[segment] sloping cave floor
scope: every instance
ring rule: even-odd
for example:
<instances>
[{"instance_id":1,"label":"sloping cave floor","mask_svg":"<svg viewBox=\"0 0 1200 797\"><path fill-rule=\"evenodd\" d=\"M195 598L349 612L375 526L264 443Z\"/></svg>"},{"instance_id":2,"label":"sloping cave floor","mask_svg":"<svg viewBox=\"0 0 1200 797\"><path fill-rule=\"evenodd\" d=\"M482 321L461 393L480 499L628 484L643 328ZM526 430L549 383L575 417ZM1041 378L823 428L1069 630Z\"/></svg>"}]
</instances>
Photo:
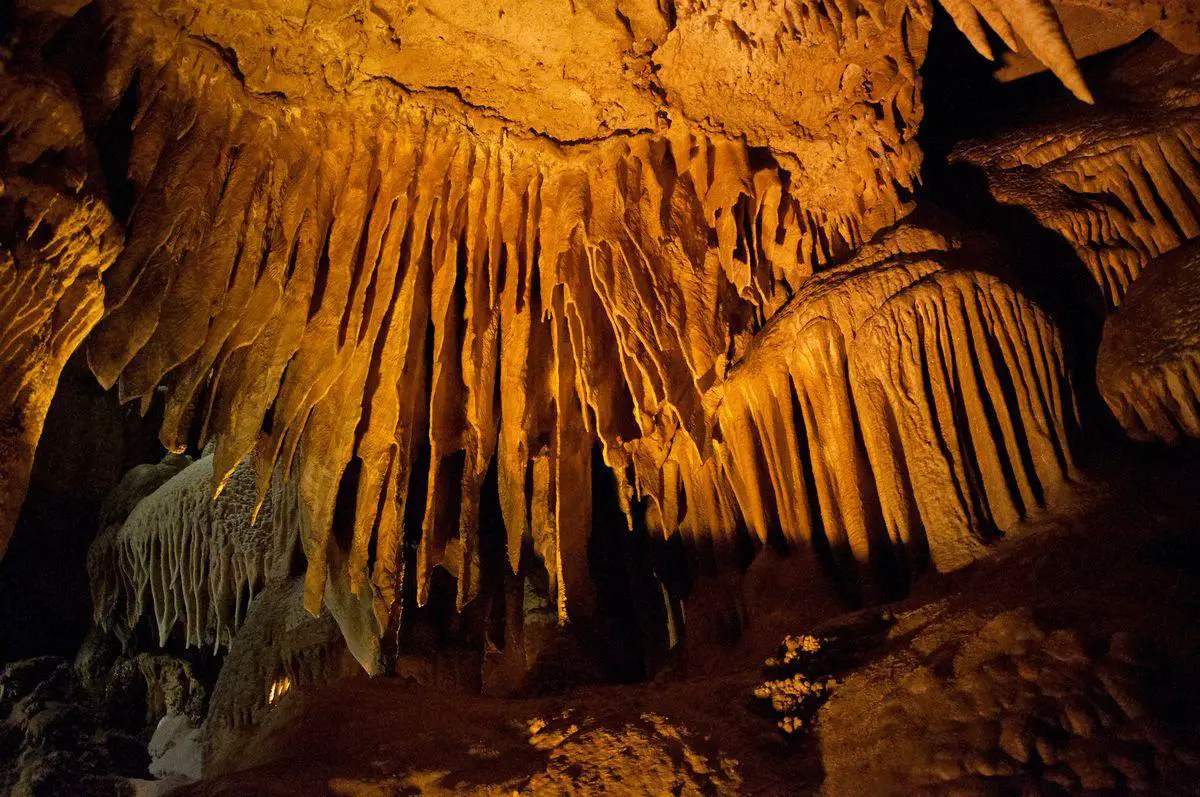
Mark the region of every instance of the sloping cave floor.
<instances>
[{"instance_id":1,"label":"sloping cave floor","mask_svg":"<svg viewBox=\"0 0 1200 797\"><path fill-rule=\"evenodd\" d=\"M824 737L848 733L829 724L847 721L836 705L852 706L865 688L884 693L905 674L878 667L867 681L843 678L809 732L786 738L753 702L753 687L763 680L762 663L786 633L845 631L859 637L854 668L861 670L912 645L913 638L953 640L978 628L959 620L1024 610L1047 628L1072 628L1086 635L1132 634L1148 643L1169 665L1162 671L1178 692L1189 693L1200 666L1200 490L1200 452L1184 449L1166 451L1129 446L1088 469L1055 514L1031 520L1018 535L999 544L994 557L962 572L922 580L907 600L834 618L817 627L794 607L782 606L774 616L761 619L736 646L690 668L708 673L698 677L663 677L653 683L593 688L541 699L497 699L434 691L397 680L361 679L293 690L280 702L243 752L239 770L183 788L181 795L546 793L817 794L825 780ZM917 651L917 662L937 655Z\"/></svg>"}]
</instances>

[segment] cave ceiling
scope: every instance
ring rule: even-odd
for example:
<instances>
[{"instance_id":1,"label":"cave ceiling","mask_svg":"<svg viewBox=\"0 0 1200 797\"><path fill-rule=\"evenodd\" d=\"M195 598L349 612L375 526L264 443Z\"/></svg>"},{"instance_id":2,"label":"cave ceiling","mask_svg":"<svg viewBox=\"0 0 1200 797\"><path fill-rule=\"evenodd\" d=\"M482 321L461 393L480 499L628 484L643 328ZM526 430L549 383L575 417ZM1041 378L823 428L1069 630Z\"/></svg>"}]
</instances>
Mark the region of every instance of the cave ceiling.
<instances>
[{"instance_id":1,"label":"cave ceiling","mask_svg":"<svg viewBox=\"0 0 1200 797\"><path fill-rule=\"evenodd\" d=\"M100 383L145 410L162 401L162 443L172 451L209 449L206 489L236 491L237 511L295 531L307 562L306 607L330 606L369 670L409 583L424 605L437 568L453 575L459 608L476 599L493 551L515 572L526 558L545 568L559 621L588 616L596 601L586 562L595 502L615 502L626 523L684 540L698 568L716 571L735 562L740 539L825 555L841 580L868 594L879 567L955 569L979 557L992 536L1026 516L1072 476L1077 403L1057 322L960 235L904 221L920 199L923 67L937 10L930 0L512 0L508 2L23 0L4 56L0 268L5 274L0 355L0 551L10 535L49 402L64 362L80 349ZM1113 307L1144 262L1199 232L1182 197L1173 215L1111 225L1101 194L1132 189L1087 171L1105 145L1089 132L1054 128L1054 152L1014 138L959 150L1021 204L1033 194L1046 227L1065 227ZM1058 104L1082 111L1093 98L1054 6L1044 0L942 0L941 6L976 50L990 58L1004 45L1054 73ZM1154 98L1157 121L1100 97L1111 140L1166 141L1176 193L1197 189L1194 96L1183 90ZM1194 52L1200 41L1188 2L1086 2L1079 5ZM136 593L190 539L225 539L190 522L159 543L148 519L124 539L123 585ZM209 601L158 600L160 628L184 617L190 642L230 589L217 584ZM254 580L275 540L247 547L212 545L214 557L239 556L236 580ZM599 471L615 484L611 495L593 495Z\"/></svg>"}]
</instances>

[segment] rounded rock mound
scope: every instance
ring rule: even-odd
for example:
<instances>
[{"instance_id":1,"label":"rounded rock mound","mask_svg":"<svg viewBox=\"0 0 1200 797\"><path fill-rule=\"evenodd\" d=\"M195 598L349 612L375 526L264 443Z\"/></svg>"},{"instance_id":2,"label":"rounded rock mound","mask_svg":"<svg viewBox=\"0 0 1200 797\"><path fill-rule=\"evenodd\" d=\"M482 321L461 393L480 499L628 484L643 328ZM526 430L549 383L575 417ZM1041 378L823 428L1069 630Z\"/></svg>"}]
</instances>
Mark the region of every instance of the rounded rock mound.
<instances>
[{"instance_id":1,"label":"rounded rock mound","mask_svg":"<svg viewBox=\"0 0 1200 797\"><path fill-rule=\"evenodd\" d=\"M1200 437L1200 241L1194 241L1153 261L1132 287L1122 307L1107 319L1098 356L1097 378L1101 394L1127 433L1136 440L1176 443L1183 437Z\"/></svg>"}]
</instances>

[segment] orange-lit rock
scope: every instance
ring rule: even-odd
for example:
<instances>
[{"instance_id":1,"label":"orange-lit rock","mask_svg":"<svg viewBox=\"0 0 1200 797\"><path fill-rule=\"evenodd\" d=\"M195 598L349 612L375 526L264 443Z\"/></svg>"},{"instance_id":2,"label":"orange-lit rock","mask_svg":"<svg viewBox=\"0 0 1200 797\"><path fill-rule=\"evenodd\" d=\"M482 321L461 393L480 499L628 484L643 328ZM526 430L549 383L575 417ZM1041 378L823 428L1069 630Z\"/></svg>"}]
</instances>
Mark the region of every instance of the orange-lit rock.
<instances>
[{"instance_id":1,"label":"orange-lit rock","mask_svg":"<svg viewBox=\"0 0 1200 797\"><path fill-rule=\"evenodd\" d=\"M1170 464L1111 428L1104 401L1133 438L1171 440L1200 436L1195 238L1200 238L1200 30L1186 0L1078 0L1074 7L1113 21L1097 38L1078 35L1051 0L271 0L18 0L0 19L0 543L51 568L18 583L32 601L78 600L57 576L87 565L93 623L73 672L57 658L0 671L0 751L18 763L0 781L30 795L72 777L115 789L129 773L204 776L180 793L675 791L680 793L1103 792L1188 782L1196 758L1153 724L1176 704L1130 697L1145 681L1128 630L1159 638L1182 671L1200 645L1185 619L1197 596L1189 451ZM41 457L30 499L20 504L40 433L44 452L100 436L71 414L73 381L46 413L65 360L75 352L130 437L139 410L165 447L80 445L74 455L128 474L102 507L98 484L45 492ZM74 558L33 531L82 520ZM39 625L8 605L0 589L0 625Z\"/></svg>"},{"instance_id":2,"label":"orange-lit rock","mask_svg":"<svg viewBox=\"0 0 1200 797\"><path fill-rule=\"evenodd\" d=\"M644 491L657 499L658 521L667 535L681 528L700 550L727 548L743 523L762 543L779 533L789 547L830 549L844 576L856 581L855 567L899 561L904 571L920 569L928 555L939 570L953 570L981 556L986 538L1028 516L1072 471L1067 430L1074 425L1074 402L1056 329L1044 314L1005 283L983 273L956 269L954 247L938 234L917 228L902 228L898 234L866 249L847 264L812 276L764 328L710 401L719 405L711 454L681 429L672 436L661 474L639 466Z\"/></svg>"},{"instance_id":3,"label":"orange-lit rock","mask_svg":"<svg viewBox=\"0 0 1200 797\"><path fill-rule=\"evenodd\" d=\"M418 608L429 604L439 568L452 577L460 611L478 597L499 563L519 574L525 561L543 570L558 623L592 619L600 599L588 555L598 500L614 503L630 529L644 521L667 541L683 531L689 565L706 572L733 566L733 548L777 543L807 560L814 549L835 581L852 589L932 565L950 571L978 558L989 540L1030 516L1069 475L1074 403L1057 328L1018 288L955 254L953 244L917 227L892 228L911 210L920 172L921 70L935 9L929 0L549 3L229 3L100 0L82 5L46 46L81 92L73 134L85 145L103 124L126 136L131 207L124 246L87 242L81 260L103 277L103 319L87 343L88 360L99 380L145 410L165 400L161 439L172 452L212 445L211 480L146 498L116 535L97 546L100 613L128 631L151 602L161 642L181 623L190 644L227 642L242 604L237 592L283 555L282 533L231 548L209 515L234 500L243 529L268 500L284 502L307 565L305 604L314 614L329 606L362 662L379 662L379 640L398 628L409 584ZM943 2L969 41L990 57L984 23L1011 47L1022 43L1081 100L1093 100L1049 0ZM96 296L58 304L87 316L61 351L69 354L101 310ZM236 577L172 577L144 594L183 561ZM35 29L39 3L20 9Z\"/></svg>"},{"instance_id":4,"label":"orange-lit rock","mask_svg":"<svg viewBox=\"0 0 1200 797\"><path fill-rule=\"evenodd\" d=\"M40 64L14 60L0 64L0 138L5 146L0 160L0 285L0 420L0 556L6 548L24 495L37 442L63 366L103 314L105 289L100 279L119 253L123 234L106 205L102 183L94 178L96 162L71 90L40 71Z\"/></svg>"},{"instance_id":5,"label":"orange-lit rock","mask_svg":"<svg viewBox=\"0 0 1200 797\"><path fill-rule=\"evenodd\" d=\"M1200 61L1158 45L1129 52L1109 73L1103 87L1107 101L1094 108L1065 113L1055 109L1039 114L1041 118L986 141L961 145L952 158L982 168L990 191L999 203L1027 208L1041 224L1066 239L1094 278L1109 309L1117 306L1147 261L1200 234L1200 92L1197 88Z\"/></svg>"},{"instance_id":6,"label":"orange-lit rock","mask_svg":"<svg viewBox=\"0 0 1200 797\"><path fill-rule=\"evenodd\" d=\"M1136 281L1121 309L1106 321L1097 366L1097 380L1106 402L1127 433L1133 438L1174 443L1185 437L1200 437L1200 249L1194 242L1148 263L1146 272Z\"/></svg>"}]
</instances>

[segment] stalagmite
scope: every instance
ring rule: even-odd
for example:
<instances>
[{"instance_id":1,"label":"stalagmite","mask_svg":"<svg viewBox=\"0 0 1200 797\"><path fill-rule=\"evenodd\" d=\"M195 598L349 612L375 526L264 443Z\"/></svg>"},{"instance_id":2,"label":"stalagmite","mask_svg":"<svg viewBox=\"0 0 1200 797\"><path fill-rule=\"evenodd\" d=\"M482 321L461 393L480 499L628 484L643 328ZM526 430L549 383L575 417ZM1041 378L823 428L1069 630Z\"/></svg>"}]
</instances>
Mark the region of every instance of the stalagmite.
<instances>
[{"instance_id":1,"label":"stalagmite","mask_svg":"<svg viewBox=\"0 0 1200 797\"><path fill-rule=\"evenodd\" d=\"M303 582L297 579L280 581L269 586L251 602L244 623L232 639L227 660L215 685L203 731L206 767L211 772L218 771L238 754L245 737L240 735L260 723L287 690L319 684L351 673L355 661L348 655L337 625L329 614L314 618L303 610Z\"/></svg>"},{"instance_id":2,"label":"stalagmite","mask_svg":"<svg viewBox=\"0 0 1200 797\"><path fill-rule=\"evenodd\" d=\"M1200 437L1200 243L1192 242L1151 262L1142 276L1135 282L1121 308L1106 321L1097 364L1097 380L1104 399L1126 432L1134 439L1175 443L1186 437Z\"/></svg>"}]
</instances>

